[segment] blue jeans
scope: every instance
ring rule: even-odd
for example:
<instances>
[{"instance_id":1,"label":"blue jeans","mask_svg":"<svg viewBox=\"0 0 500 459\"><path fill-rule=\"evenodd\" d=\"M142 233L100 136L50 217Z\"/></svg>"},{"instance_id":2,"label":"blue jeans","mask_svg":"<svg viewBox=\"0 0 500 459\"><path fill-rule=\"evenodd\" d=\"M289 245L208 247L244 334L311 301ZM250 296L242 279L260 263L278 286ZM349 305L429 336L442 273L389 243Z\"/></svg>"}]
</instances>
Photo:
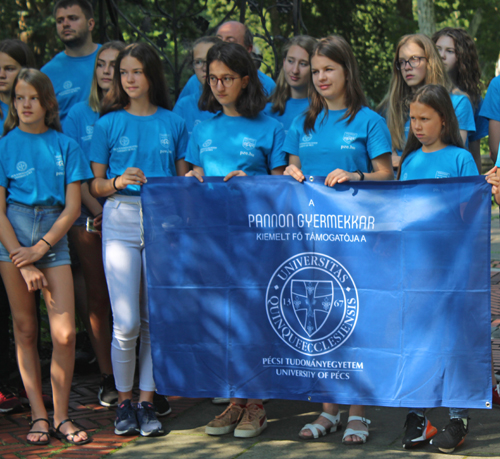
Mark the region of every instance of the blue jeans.
<instances>
[{"instance_id":1,"label":"blue jeans","mask_svg":"<svg viewBox=\"0 0 500 459\"><path fill-rule=\"evenodd\" d=\"M31 247L40 241L51 228L60 215L63 209L63 206L36 206L32 207L16 203L8 204L6 215L13 228L19 243L24 247ZM67 239L65 234L57 243L53 245L45 255L41 259L34 263L37 268L42 269L71 264ZM11 262L8 251L0 242L0 261Z\"/></svg>"},{"instance_id":2,"label":"blue jeans","mask_svg":"<svg viewBox=\"0 0 500 459\"><path fill-rule=\"evenodd\" d=\"M449 408L449 413L450 419L457 418L467 418L469 410L464 408ZM411 408L410 410L409 408L409 413L413 413L418 415L420 416L424 416L426 408Z\"/></svg>"}]
</instances>

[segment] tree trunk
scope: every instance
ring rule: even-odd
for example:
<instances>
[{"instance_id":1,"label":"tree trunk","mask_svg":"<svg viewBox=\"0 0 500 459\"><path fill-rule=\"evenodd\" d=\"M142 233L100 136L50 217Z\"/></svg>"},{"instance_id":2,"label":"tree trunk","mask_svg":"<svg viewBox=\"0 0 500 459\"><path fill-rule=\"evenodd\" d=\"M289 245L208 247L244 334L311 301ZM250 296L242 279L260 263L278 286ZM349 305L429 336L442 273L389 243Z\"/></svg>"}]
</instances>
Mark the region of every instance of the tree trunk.
<instances>
[{"instance_id":1,"label":"tree trunk","mask_svg":"<svg viewBox=\"0 0 500 459\"><path fill-rule=\"evenodd\" d=\"M417 0L419 32L425 34L430 37L432 36L436 29L435 17L434 8L434 4L433 0Z\"/></svg>"}]
</instances>

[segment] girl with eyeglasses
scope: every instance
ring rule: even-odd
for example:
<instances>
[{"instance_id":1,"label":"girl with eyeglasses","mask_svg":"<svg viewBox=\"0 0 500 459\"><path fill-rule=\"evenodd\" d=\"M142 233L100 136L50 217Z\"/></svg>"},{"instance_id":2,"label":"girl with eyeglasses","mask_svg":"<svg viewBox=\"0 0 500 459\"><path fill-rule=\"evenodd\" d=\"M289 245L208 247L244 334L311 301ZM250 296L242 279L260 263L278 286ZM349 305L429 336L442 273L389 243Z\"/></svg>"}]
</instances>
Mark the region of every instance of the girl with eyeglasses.
<instances>
[{"instance_id":1,"label":"girl with eyeglasses","mask_svg":"<svg viewBox=\"0 0 500 459\"><path fill-rule=\"evenodd\" d=\"M284 132L279 122L261 113L266 104L266 98L253 61L249 53L240 44L223 42L214 45L209 51L207 57L208 74L200 101L200 108L217 114L212 118L197 125L194 129L189 142L186 160L193 165L193 170L186 175L196 177L203 183L203 176L222 176L226 181L236 176L281 175L286 165L286 158L282 150ZM210 435L221 435L233 432L235 437L253 437L258 435L267 427L267 418L261 399L251 399L231 398L229 405L223 413L207 424L205 432Z\"/></svg>"},{"instance_id":2,"label":"girl with eyeglasses","mask_svg":"<svg viewBox=\"0 0 500 459\"><path fill-rule=\"evenodd\" d=\"M295 36L288 41L283 50L283 65L277 80L276 87L265 110L266 114L278 120L282 125L286 133L290 127L294 118L307 110L309 106L309 99L308 94L310 79L310 65L309 60L317 40L311 37L305 36Z\"/></svg>"},{"instance_id":3,"label":"girl with eyeglasses","mask_svg":"<svg viewBox=\"0 0 500 459\"><path fill-rule=\"evenodd\" d=\"M443 61L444 66L453 84L461 91L468 96L473 106L476 131L468 134L469 151L473 154L479 173L481 170L480 139L488 135L488 120L479 114L483 101L481 94L482 85L481 82L481 70L474 40L470 36L464 29L447 27L435 33L432 38Z\"/></svg>"},{"instance_id":4,"label":"girl with eyeglasses","mask_svg":"<svg viewBox=\"0 0 500 459\"><path fill-rule=\"evenodd\" d=\"M153 375L146 282L146 264L144 247L140 190L149 177L166 177L186 174L187 167L183 159L187 144L187 132L184 121L169 110L168 89L161 60L152 47L145 43L135 43L128 46L117 55L112 87L102 101L101 117L95 124L90 153L90 158L95 177L90 186L91 193L96 197L106 197L102 221L103 259L113 315L113 334L111 348L111 357L119 404L116 412L115 435L133 435L139 432L144 436L154 436L163 434L162 424L157 420L153 403L155 388ZM140 334L139 362L139 404L132 403L136 357L136 345Z\"/></svg>"},{"instance_id":5,"label":"girl with eyeglasses","mask_svg":"<svg viewBox=\"0 0 500 459\"><path fill-rule=\"evenodd\" d=\"M199 94L195 93L179 99L173 109L174 112L185 120L188 134L191 135L194 127L202 121L213 117L213 113L205 110L201 110L198 106L199 98ZM196 76L202 88L205 83L207 71L206 67L207 53L213 45L221 41L218 37L212 36L200 38L194 42L192 54L193 60L193 67Z\"/></svg>"},{"instance_id":6,"label":"girl with eyeglasses","mask_svg":"<svg viewBox=\"0 0 500 459\"><path fill-rule=\"evenodd\" d=\"M400 157L405 145L410 126L408 115L409 109L409 101L413 93L422 86L428 84L442 84L450 94L459 124L461 135L465 143L469 132L475 132L474 116L472 106L468 98L454 87L447 73L437 49L431 39L422 34L404 35L397 46L393 64L393 70L389 90L381 105L386 113L387 123L391 134L393 149L393 167L398 168Z\"/></svg>"},{"instance_id":7,"label":"girl with eyeglasses","mask_svg":"<svg viewBox=\"0 0 500 459\"><path fill-rule=\"evenodd\" d=\"M312 86L310 107L305 114L295 118L287 135L283 150L289 154L289 164L284 175L290 175L300 182L305 181L305 174L326 176L325 185L333 187L337 183L365 180L393 180L393 174L390 157L391 149L390 134L383 118L368 108L366 98L361 87L358 66L351 48L345 39L339 36L332 36L322 39L316 44L311 55ZM299 433L300 438L307 440L315 439L337 431L341 426L339 404L323 403L323 411L313 423L305 425ZM348 423L342 441L346 445L364 444L369 436L368 427L370 421L365 418L365 407L358 405L351 405L349 412Z\"/></svg>"}]
</instances>

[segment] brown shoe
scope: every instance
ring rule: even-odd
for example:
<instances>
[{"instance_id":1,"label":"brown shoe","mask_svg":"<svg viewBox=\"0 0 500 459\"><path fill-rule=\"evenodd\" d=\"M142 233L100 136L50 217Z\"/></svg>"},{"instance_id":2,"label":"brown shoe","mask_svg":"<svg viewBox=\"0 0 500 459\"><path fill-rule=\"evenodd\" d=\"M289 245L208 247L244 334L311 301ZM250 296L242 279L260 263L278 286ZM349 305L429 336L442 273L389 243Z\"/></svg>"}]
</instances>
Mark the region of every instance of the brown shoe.
<instances>
[{"instance_id":1,"label":"brown shoe","mask_svg":"<svg viewBox=\"0 0 500 459\"><path fill-rule=\"evenodd\" d=\"M267 418L266 413L262 405L252 404L246 407L244 414L240 422L234 432L234 437L246 438L258 436L267 426Z\"/></svg>"},{"instance_id":2,"label":"brown shoe","mask_svg":"<svg viewBox=\"0 0 500 459\"><path fill-rule=\"evenodd\" d=\"M244 411L244 405L240 405L232 403L230 403L224 412L220 415L216 416L214 420L210 421L207 425L205 429L205 433L209 435L221 435L229 433L234 431L240 420Z\"/></svg>"}]
</instances>

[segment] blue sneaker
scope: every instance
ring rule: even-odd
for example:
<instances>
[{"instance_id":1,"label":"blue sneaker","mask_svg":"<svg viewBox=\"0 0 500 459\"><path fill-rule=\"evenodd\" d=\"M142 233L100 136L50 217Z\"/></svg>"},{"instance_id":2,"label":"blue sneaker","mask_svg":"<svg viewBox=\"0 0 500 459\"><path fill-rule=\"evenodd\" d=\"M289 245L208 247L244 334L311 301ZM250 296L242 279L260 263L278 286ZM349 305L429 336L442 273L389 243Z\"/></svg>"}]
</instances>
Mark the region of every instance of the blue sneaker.
<instances>
[{"instance_id":1,"label":"blue sneaker","mask_svg":"<svg viewBox=\"0 0 500 459\"><path fill-rule=\"evenodd\" d=\"M143 436L158 436L163 434L164 432L161 422L157 418L155 413L155 409L154 405L148 402L144 401L137 404L137 418L140 428L140 434Z\"/></svg>"},{"instance_id":2,"label":"blue sneaker","mask_svg":"<svg viewBox=\"0 0 500 459\"><path fill-rule=\"evenodd\" d=\"M139 426L136 411L131 403L131 399L126 399L119 405L116 411L115 427L114 434L123 436L127 435L136 435L139 431Z\"/></svg>"}]
</instances>

